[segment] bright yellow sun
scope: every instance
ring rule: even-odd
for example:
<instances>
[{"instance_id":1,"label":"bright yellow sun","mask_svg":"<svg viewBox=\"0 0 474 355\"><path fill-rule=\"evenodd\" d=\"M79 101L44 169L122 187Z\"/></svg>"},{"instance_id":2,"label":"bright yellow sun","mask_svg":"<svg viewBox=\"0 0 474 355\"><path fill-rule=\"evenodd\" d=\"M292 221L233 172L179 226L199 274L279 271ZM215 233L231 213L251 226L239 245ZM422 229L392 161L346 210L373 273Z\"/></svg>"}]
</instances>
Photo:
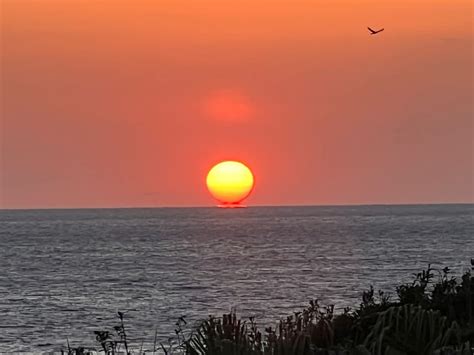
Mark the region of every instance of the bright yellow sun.
<instances>
[{"instance_id":1,"label":"bright yellow sun","mask_svg":"<svg viewBox=\"0 0 474 355\"><path fill-rule=\"evenodd\" d=\"M214 166L208 173L206 181L208 189L214 198L220 202L222 207L238 207L243 200L250 194L254 186L254 178L250 169L242 163L237 161L223 161Z\"/></svg>"}]
</instances>

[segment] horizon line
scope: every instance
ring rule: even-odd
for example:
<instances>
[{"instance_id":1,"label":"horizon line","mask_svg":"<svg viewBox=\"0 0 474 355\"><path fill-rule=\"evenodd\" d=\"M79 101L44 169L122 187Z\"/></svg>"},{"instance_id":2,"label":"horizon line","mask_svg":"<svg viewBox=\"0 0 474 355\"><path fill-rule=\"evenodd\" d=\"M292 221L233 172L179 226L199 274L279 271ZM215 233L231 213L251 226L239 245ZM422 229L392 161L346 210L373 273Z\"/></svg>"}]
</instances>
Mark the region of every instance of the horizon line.
<instances>
[{"instance_id":1,"label":"horizon line","mask_svg":"<svg viewBox=\"0 0 474 355\"><path fill-rule=\"evenodd\" d=\"M366 207L389 206L431 206L454 205L474 205L474 201L472 202L442 202L422 203L424 202L416 203L358 203L336 204L274 204L276 205L264 204L246 205L247 208L266 208L271 207L275 208L294 207ZM107 207L43 207L25 208L21 207L17 208L0 208L0 211L30 211L53 210L101 210L142 209L181 209L204 208L216 208L220 207L217 205L179 205L157 206L129 206Z\"/></svg>"}]
</instances>

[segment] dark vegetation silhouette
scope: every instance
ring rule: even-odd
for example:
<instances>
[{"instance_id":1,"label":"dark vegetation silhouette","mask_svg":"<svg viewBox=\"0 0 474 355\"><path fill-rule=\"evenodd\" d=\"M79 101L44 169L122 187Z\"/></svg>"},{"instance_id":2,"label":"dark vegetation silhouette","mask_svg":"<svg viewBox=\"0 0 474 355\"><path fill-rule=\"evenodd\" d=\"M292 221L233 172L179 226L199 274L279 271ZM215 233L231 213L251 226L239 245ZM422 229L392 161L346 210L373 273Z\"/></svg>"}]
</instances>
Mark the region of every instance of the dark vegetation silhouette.
<instances>
[{"instance_id":1,"label":"dark vegetation silhouette","mask_svg":"<svg viewBox=\"0 0 474 355\"><path fill-rule=\"evenodd\" d=\"M474 260L470 260L473 268L458 278L452 276L449 269L436 270L430 267L416 274L413 281L396 287L396 301L382 291L375 292L373 287L362 293L361 305L356 309L345 308L343 312L336 314L333 306L321 306L317 300L311 300L306 308L279 321L275 327L260 328L254 318L240 319L234 311L217 318L213 316L190 328L184 317L180 317L176 323L175 336L168 339L168 344L157 344L157 333L151 349L143 349L143 344L137 349L131 351L125 330L123 313L118 313L120 324L114 327L115 333L104 331L95 331L100 353L109 354L166 354L213 355L230 354L235 355L389 355L462 355L473 354L474 336ZM81 347L72 348L68 343L68 348L62 352L71 355L92 354L94 350Z\"/></svg>"}]
</instances>

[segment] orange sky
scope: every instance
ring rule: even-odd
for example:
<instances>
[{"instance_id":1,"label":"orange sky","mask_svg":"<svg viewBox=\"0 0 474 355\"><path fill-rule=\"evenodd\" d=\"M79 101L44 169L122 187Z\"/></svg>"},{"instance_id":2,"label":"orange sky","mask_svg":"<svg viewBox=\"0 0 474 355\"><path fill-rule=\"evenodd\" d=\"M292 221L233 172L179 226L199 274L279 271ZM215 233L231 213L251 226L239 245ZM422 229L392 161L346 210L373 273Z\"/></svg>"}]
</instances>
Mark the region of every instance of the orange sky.
<instances>
[{"instance_id":1,"label":"orange sky","mask_svg":"<svg viewBox=\"0 0 474 355\"><path fill-rule=\"evenodd\" d=\"M210 166L224 158L245 161L255 173L256 187L247 204L323 204L473 202L473 55L472 6L470 0L140 0L131 1L67 0L1 0L2 105L1 110L1 181L0 208L213 205L204 179ZM387 28L378 36L368 36L367 26Z\"/></svg>"}]
</instances>

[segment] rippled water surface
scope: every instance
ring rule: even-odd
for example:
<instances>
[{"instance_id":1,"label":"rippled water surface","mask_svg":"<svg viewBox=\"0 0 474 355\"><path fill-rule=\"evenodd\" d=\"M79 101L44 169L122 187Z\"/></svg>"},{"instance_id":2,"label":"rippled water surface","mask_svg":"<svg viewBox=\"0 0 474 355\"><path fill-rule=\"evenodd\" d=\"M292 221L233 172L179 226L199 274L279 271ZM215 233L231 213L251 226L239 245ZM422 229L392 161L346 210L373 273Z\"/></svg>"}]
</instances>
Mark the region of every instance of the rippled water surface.
<instances>
[{"instance_id":1,"label":"rippled water surface","mask_svg":"<svg viewBox=\"0 0 474 355\"><path fill-rule=\"evenodd\" d=\"M254 315L262 322L272 322L302 307L310 298L318 298L325 303L335 303L337 307L359 304L360 293L370 285L387 290L429 264L448 266L458 272L466 270L474 253L473 205L438 205L430 206L292 207L261 207L228 210L212 208L83 210L0 211L0 351L48 351L60 349L68 338L71 345L94 345L93 330L109 328L116 324L115 311L125 311L129 336L134 344L151 343L157 328L160 340L173 333L175 319L182 315L193 321L235 307L243 316Z\"/></svg>"}]
</instances>

